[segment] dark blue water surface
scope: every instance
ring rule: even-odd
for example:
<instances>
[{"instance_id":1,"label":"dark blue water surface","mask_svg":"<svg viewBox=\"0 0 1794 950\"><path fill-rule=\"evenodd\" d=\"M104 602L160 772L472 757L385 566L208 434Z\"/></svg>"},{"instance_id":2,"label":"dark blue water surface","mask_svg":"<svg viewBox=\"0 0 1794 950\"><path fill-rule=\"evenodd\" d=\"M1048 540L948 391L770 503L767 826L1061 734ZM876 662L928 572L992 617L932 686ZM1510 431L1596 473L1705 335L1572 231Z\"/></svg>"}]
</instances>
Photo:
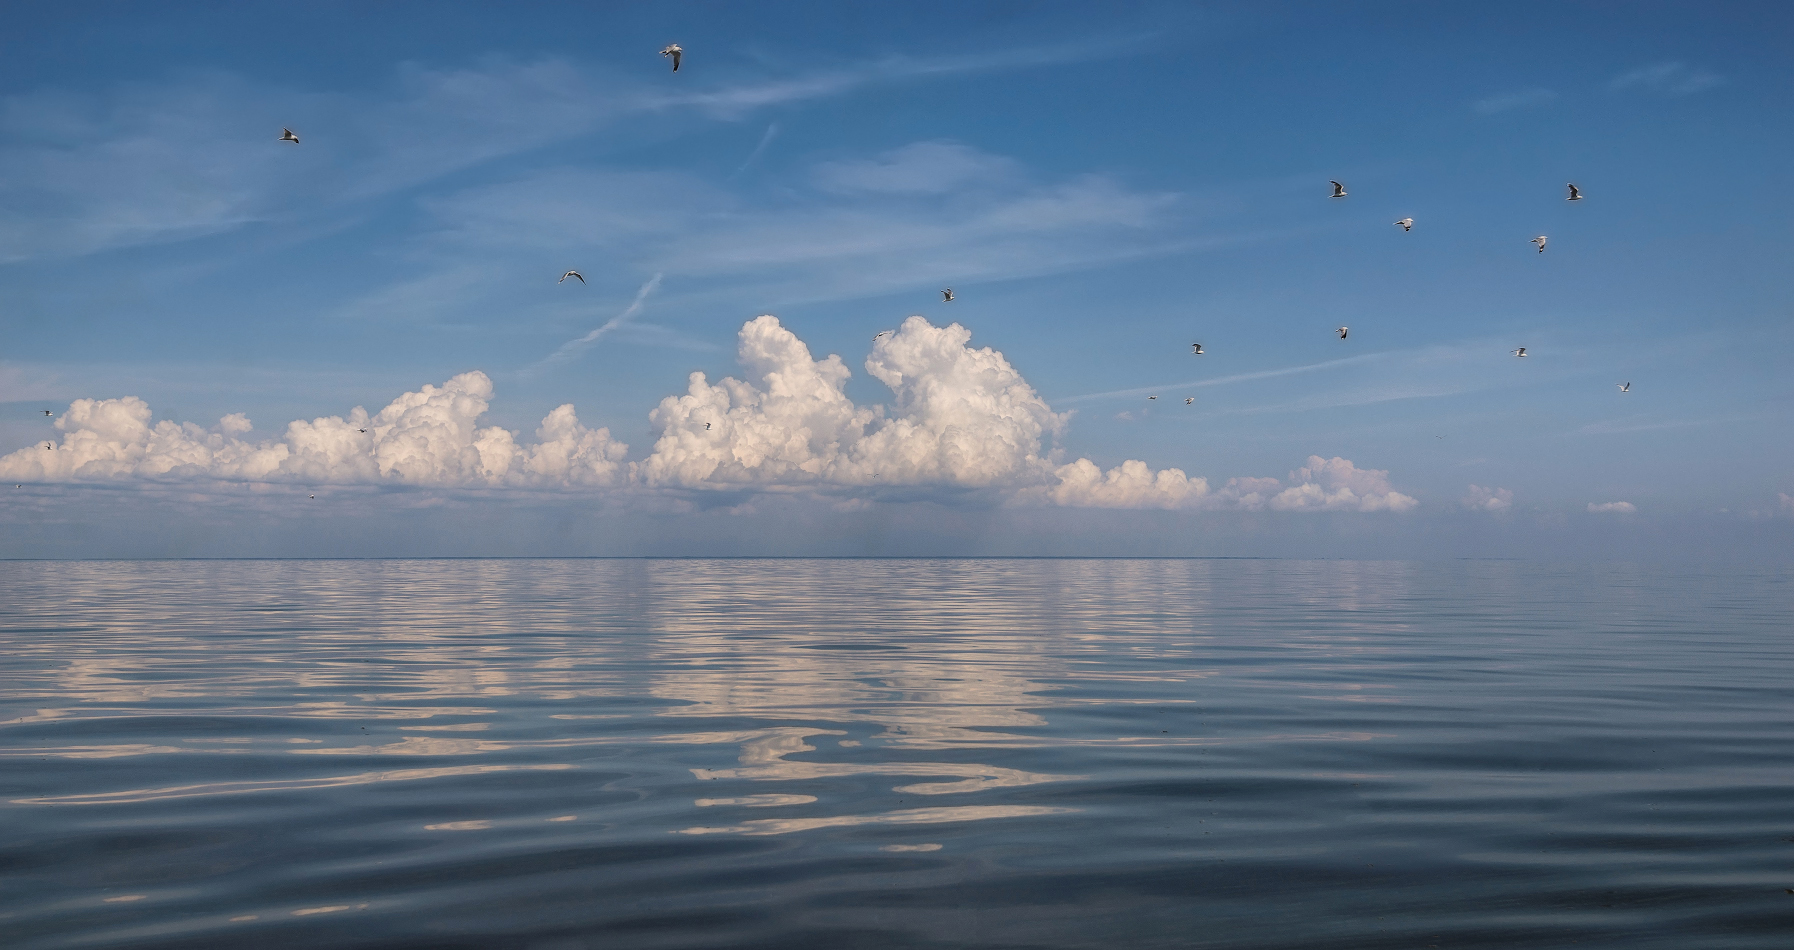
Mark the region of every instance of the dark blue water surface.
<instances>
[{"instance_id":1,"label":"dark blue water surface","mask_svg":"<svg viewBox=\"0 0 1794 950\"><path fill-rule=\"evenodd\" d=\"M1522 564L1133 560L0 562L0 942L10 948L166 947L697 948L749 947L1794 948L1794 575L1785 569L1715 570Z\"/></svg>"}]
</instances>

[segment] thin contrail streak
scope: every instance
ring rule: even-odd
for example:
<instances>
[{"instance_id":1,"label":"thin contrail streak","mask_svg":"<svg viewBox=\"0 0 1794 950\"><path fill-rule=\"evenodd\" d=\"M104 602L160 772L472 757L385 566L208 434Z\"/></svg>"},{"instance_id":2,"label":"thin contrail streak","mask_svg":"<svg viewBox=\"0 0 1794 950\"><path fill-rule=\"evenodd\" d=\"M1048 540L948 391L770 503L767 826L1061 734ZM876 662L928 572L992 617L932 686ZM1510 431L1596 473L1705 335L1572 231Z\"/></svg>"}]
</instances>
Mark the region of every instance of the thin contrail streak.
<instances>
[{"instance_id":1,"label":"thin contrail streak","mask_svg":"<svg viewBox=\"0 0 1794 950\"><path fill-rule=\"evenodd\" d=\"M664 274L657 273L640 288L631 304L615 317L599 327L580 337L563 344L553 353L538 363L538 367L567 361L614 329L622 325L639 312L648 296L657 289Z\"/></svg>"},{"instance_id":2,"label":"thin contrail streak","mask_svg":"<svg viewBox=\"0 0 1794 950\"><path fill-rule=\"evenodd\" d=\"M1170 389L1203 386L1210 386L1291 375L1338 366L1382 358L1389 353L1372 353L1292 367L1252 372L1192 381L1065 397L1053 401L1059 403L1071 403L1115 397L1130 396Z\"/></svg>"},{"instance_id":3,"label":"thin contrail streak","mask_svg":"<svg viewBox=\"0 0 1794 950\"><path fill-rule=\"evenodd\" d=\"M769 125L758 144L743 163L730 175L729 180L737 177L758 159L777 136L779 132L779 124L775 122Z\"/></svg>"}]
</instances>

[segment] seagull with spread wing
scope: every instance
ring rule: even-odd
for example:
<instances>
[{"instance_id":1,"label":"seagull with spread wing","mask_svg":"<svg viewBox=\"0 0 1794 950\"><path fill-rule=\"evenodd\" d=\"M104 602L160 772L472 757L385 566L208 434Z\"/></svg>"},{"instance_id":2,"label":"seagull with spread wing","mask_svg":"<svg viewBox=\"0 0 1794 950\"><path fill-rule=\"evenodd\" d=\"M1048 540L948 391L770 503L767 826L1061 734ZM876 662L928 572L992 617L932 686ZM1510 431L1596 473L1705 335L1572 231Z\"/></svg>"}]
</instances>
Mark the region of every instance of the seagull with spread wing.
<instances>
[{"instance_id":1,"label":"seagull with spread wing","mask_svg":"<svg viewBox=\"0 0 1794 950\"><path fill-rule=\"evenodd\" d=\"M1548 239L1546 235L1539 235L1528 243L1533 243L1538 245L1538 252L1542 254L1544 252Z\"/></svg>"},{"instance_id":2,"label":"seagull with spread wing","mask_svg":"<svg viewBox=\"0 0 1794 950\"><path fill-rule=\"evenodd\" d=\"M1413 220L1410 216L1392 223L1395 225L1401 226L1405 232L1411 231Z\"/></svg>"},{"instance_id":3,"label":"seagull with spread wing","mask_svg":"<svg viewBox=\"0 0 1794 950\"><path fill-rule=\"evenodd\" d=\"M660 51L661 55L671 58L672 64L672 71L677 72L680 67L682 48L677 43L668 45Z\"/></svg>"},{"instance_id":4,"label":"seagull with spread wing","mask_svg":"<svg viewBox=\"0 0 1794 950\"><path fill-rule=\"evenodd\" d=\"M1568 193L1566 200L1573 201L1582 200L1582 196L1578 187L1573 183L1567 183Z\"/></svg>"},{"instance_id":5,"label":"seagull with spread wing","mask_svg":"<svg viewBox=\"0 0 1794 950\"><path fill-rule=\"evenodd\" d=\"M563 282L569 277L573 277L578 279L583 285L585 282L582 275L575 270L569 270L561 276L557 283Z\"/></svg>"},{"instance_id":6,"label":"seagull with spread wing","mask_svg":"<svg viewBox=\"0 0 1794 950\"><path fill-rule=\"evenodd\" d=\"M1330 180L1330 184L1334 187L1330 198L1342 198L1348 196L1345 188L1341 182L1334 180Z\"/></svg>"},{"instance_id":7,"label":"seagull with spread wing","mask_svg":"<svg viewBox=\"0 0 1794 950\"><path fill-rule=\"evenodd\" d=\"M278 141L285 142L289 142L296 145L299 144L299 137L289 129L283 128L283 134Z\"/></svg>"}]
</instances>

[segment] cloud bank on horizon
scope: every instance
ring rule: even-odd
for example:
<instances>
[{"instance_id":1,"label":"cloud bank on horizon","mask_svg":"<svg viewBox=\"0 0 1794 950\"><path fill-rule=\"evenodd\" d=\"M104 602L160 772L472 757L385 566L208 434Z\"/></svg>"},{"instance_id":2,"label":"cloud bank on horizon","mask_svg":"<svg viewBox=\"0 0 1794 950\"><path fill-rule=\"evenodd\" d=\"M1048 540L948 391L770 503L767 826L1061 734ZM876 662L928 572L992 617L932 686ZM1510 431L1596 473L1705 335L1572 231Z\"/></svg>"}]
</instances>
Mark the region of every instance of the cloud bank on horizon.
<instances>
[{"instance_id":1,"label":"cloud bank on horizon","mask_svg":"<svg viewBox=\"0 0 1794 950\"><path fill-rule=\"evenodd\" d=\"M1074 507L1302 511L1406 512L1419 502L1392 487L1386 471L1359 468L1349 459L1311 456L1287 478L1237 477L1212 490L1206 479L1132 459L1105 471L1086 457L1065 464L1052 444L1071 415L1055 412L998 350L970 346L971 332L957 323L938 328L919 315L875 341L863 368L892 391L891 405L858 406L844 391L851 372L837 354L820 359L773 315L746 321L737 337L742 379L691 374L686 394L664 398L648 417L659 435L646 458L627 462L628 447L603 428L586 428L568 403L548 413L527 445L506 428L478 426L495 393L491 378L476 369L402 395L374 415L358 406L347 415L292 421L280 439L251 440L252 424L241 412L224 416L215 427L153 420L152 407L137 397L75 400L55 424L63 438L0 456L0 479L41 483L221 483L331 485L389 484L441 489L800 492L832 496L930 498L975 491L993 492L1009 503Z\"/></svg>"}]
</instances>

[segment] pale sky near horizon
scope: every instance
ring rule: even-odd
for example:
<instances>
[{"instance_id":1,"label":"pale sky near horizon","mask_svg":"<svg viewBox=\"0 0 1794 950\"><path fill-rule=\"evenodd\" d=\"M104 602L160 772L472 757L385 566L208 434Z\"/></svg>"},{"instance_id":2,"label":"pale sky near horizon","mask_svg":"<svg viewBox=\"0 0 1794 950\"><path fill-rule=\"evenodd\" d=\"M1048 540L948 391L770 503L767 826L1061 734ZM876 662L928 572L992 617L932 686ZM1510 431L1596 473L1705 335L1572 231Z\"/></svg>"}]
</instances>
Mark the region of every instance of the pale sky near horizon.
<instances>
[{"instance_id":1,"label":"pale sky near horizon","mask_svg":"<svg viewBox=\"0 0 1794 950\"><path fill-rule=\"evenodd\" d=\"M995 4L319 5L110 3L19 7L0 42L0 556L949 553L1609 556L1674 552L1785 559L1794 546L1794 406L1783 382L1794 347L1789 291L1791 10L1779 4L1580 4L1477 11L1426 4ZM686 51L678 74L657 51L671 41Z\"/></svg>"}]
</instances>

